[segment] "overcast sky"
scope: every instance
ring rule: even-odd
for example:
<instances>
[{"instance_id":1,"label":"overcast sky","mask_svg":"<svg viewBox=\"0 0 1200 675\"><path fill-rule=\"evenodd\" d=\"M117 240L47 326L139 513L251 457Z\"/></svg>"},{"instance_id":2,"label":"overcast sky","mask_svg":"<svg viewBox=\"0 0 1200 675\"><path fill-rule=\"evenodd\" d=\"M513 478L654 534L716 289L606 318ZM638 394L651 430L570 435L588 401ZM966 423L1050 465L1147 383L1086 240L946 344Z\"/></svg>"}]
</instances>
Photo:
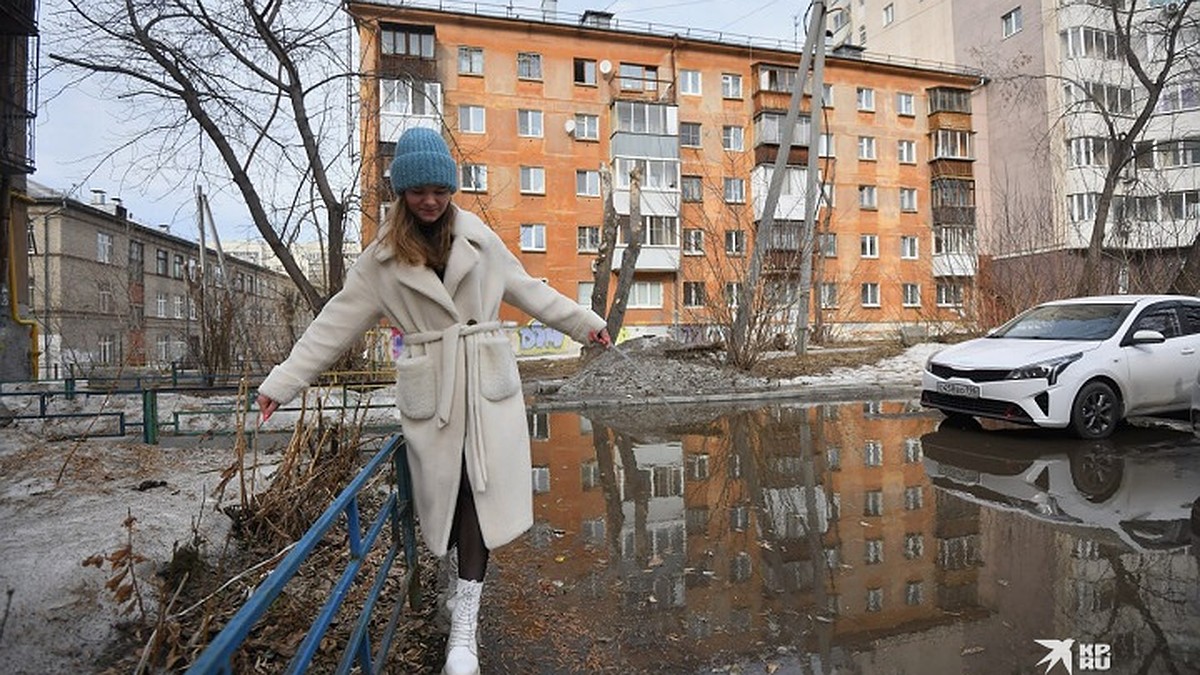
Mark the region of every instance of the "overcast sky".
<instances>
[{"instance_id":1,"label":"overcast sky","mask_svg":"<svg viewBox=\"0 0 1200 675\"><path fill-rule=\"evenodd\" d=\"M169 224L174 234L195 240L196 220L193 189L191 185L178 186L150 177L148 188L140 188L148 177L130 172L131 158L118 149L129 113L118 100L93 86L73 86L60 93L62 82L48 76L40 85L35 150L36 172L31 179L58 191L74 191L72 196L87 202L92 189L103 189L111 196L121 197L137 222L148 225ZM807 7L807 0L560 0L557 11L574 16L590 9L612 12L618 21L635 21L782 40L795 40L795 17ZM211 194L214 213L224 239L258 237L231 186L227 186L224 194ZM46 53L54 46L54 35L47 33L47 18L61 0L43 0L40 9L43 23L41 64L44 72L50 61ZM540 0L520 0L516 6L540 7Z\"/></svg>"}]
</instances>

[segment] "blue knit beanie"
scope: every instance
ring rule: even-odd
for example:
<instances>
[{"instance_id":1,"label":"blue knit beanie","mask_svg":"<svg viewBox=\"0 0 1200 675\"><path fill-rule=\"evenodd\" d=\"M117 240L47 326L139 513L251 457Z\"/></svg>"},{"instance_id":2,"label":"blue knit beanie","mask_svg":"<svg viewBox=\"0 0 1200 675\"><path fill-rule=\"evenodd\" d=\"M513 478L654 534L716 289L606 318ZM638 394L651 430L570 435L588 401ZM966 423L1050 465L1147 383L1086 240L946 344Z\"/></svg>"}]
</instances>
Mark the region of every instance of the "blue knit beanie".
<instances>
[{"instance_id":1,"label":"blue knit beanie","mask_svg":"<svg viewBox=\"0 0 1200 675\"><path fill-rule=\"evenodd\" d=\"M410 188L426 185L446 186L452 193L458 190L457 166L450 154L446 143L440 134L430 129L417 127L406 130L396 144L394 157L390 170L390 179L393 190L398 195Z\"/></svg>"}]
</instances>

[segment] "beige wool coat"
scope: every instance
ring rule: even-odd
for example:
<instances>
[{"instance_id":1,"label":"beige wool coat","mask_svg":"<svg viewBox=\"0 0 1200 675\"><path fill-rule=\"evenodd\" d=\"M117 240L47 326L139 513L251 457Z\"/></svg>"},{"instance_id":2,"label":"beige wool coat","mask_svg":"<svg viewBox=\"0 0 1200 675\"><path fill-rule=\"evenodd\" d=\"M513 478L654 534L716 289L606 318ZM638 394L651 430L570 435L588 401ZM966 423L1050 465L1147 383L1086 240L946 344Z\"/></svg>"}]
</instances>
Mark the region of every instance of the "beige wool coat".
<instances>
[{"instance_id":1,"label":"beige wool coat","mask_svg":"<svg viewBox=\"0 0 1200 675\"><path fill-rule=\"evenodd\" d=\"M591 332L606 327L603 319L527 273L497 235L476 216L459 208L455 215L453 242L443 281L428 267L411 265L395 257L389 247L377 239L361 255L348 272L344 288L328 302L282 363L275 367L259 387L259 393L283 404L293 399L382 316L404 332L404 347L396 363L397 401L413 482L415 504L425 542L435 556L447 551L464 459L485 543L491 549L513 540L532 525L532 471L526 414L515 354L497 319L502 300L582 343Z\"/></svg>"}]
</instances>

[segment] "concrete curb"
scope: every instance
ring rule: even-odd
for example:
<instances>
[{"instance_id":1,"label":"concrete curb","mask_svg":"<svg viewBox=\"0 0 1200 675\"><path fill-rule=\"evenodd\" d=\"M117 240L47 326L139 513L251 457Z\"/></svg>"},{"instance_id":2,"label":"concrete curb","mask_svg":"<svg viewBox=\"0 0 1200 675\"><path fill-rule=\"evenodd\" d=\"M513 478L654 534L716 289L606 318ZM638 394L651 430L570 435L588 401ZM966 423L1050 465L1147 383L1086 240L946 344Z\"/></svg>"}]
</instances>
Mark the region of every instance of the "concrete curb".
<instances>
[{"instance_id":1,"label":"concrete curb","mask_svg":"<svg viewBox=\"0 0 1200 675\"><path fill-rule=\"evenodd\" d=\"M773 389L759 389L691 395L665 395L653 393L615 397L561 398L555 395L564 380L531 382L526 391L531 397L531 407L541 410L552 410L580 408L604 408L632 406L716 404L755 401L766 402L784 400L822 402L908 398L918 396L920 389L919 383L897 382L823 384L819 383L781 386Z\"/></svg>"}]
</instances>

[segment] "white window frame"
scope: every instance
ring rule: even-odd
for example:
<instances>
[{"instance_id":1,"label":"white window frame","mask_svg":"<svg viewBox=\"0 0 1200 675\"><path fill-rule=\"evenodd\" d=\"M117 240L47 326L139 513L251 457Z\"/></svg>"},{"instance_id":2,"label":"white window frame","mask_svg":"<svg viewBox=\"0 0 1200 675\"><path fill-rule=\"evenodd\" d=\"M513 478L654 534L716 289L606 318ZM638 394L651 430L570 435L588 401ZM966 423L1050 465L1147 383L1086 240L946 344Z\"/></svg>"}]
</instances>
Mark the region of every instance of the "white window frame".
<instances>
[{"instance_id":1,"label":"white window frame","mask_svg":"<svg viewBox=\"0 0 1200 675\"><path fill-rule=\"evenodd\" d=\"M543 67L542 54L535 52L518 52L517 57L517 75L519 80L526 80L539 81L543 79Z\"/></svg>"},{"instance_id":2,"label":"white window frame","mask_svg":"<svg viewBox=\"0 0 1200 675\"><path fill-rule=\"evenodd\" d=\"M1006 39L1020 32L1023 28L1022 8L1018 5L1017 7L1002 15L1001 19L1002 25L1002 37Z\"/></svg>"},{"instance_id":3,"label":"white window frame","mask_svg":"<svg viewBox=\"0 0 1200 675\"><path fill-rule=\"evenodd\" d=\"M599 139L599 115L584 113L577 113L575 116L575 122L574 139L579 140L594 141Z\"/></svg>"},{"instance_id":4,"label":"white window frame","mask_svg":"<svg viewBox=\"0 0 1200 675\"><path fill-rule=\"evenodd\" d=\"M97 262L111 265L114 247L114 238L111 233L103 232L97 232L97 251L96 258Z\"/></svg>"},{"instance_id":5,"label":"white window frame","mask_svg":"<svg viewBox=\"0 0 1200 675\"><path fill-rule=\"evenodd\" d=\"M532 195L545 195L546 191L545 174L545 168L540 166L521 166L519 170L520 172L520 193Z\"/></svg>"},{"instance_id":6,"label":"white window frame","mask_svg":"<svg viewBox=\"0 0 1200 675\"><path fill-rule=\"evenodd\" d=\"M856 102L857 110L867 112L875 112L875 89L867 87L856 87Z\"/></svg>"},{"instance_id":7,"label":"white window frame","mask_svg":"<svg viewBox=\"0 0 1200 675\"><path fill-rule=\"evenodd\" d=\"M101 313L112 313L114 310L114 296L112 284L106 281L98 282L98 308Z\"/></svg>"},{"instance_id":8,"label":"white window frame","mask_svg":"<svg viewBox=\"0 0 1200 675\"><path fill-rule=\"evenodd\" d=\"M576 195L584 197L600 197L600 174L598 170L576 170Z\"/></svg>"},{"instance_id":9,"label":"white window frame","mask_svg":"<svg viewBox=\"0 0 1200 675\"><path fill-rule=\"evenodd\" d=\"M746 234L745 230L739 229L725 230L725 244L724 249L727 256L734 256L738 257L746 255Z\"/></svg>"},{"instance_id":10,"label":"white window frame","mask_svg":"<svg viewBox=\"0 0 1200 675\"><path fill-rule=\"evenodd\" d=\"M488 170L486 164L475 164L465 163L460 165L460 189L464 192L486 192L488 188L487 183Z\"/></svg>"},{"instance_id":11,"label":"white window frame","mask_svg":"<svg viewBox=\"0 0 1200 675\"><path fill-rule=\"evenodd\" d=\"M867 210L875 210L878 208L877 189L875 185L859 185L859 208Z\"/></svg>"},{"instance_id":12,"label":"white window frame","mask_svg":"<svg viewBox=\"0 0 1200 675\"><path fill-rule=\"evenodd\" d=\"M901 212L910 213L918 212L918 192L916 188L902 187L899 190L899 200Z\"/></svg>"},{"instance_id":13,"label":"white window frame","mask_svg":"<svg viewBox=\"0 0 1200 675\"><path fill-rule=\"evenodd\" d=\"M168 300L166 292L158 292L156 296L156 318L167 318L167 304Z\"/></svg>"},{"instance_id":14,"label":"white window frame","mask_svg":"<svg viewBox=\"0 0 1200 675\"><path fill-rule=\"evenodd\" d=\"M521 239L520 246L520 250L524 252L546 252L546 228L545 224L537 223L522 223L520 226L520 233Z\"/></svg>"},{"instance_id":15,"label":"white window frame","mask_svg":"<svg viewBox=\"0 0 1200 675\"><path fill-rule=\"evenodd\" d=\"M727 99L743 99L742 75L735 73L722 73L721 79L722 83L722 98Z\"/></svg>"},{"instance_id":16,"label":"white window frame","mask_svg":"<svg viewBox=\"0 0 1200 675\"><path fill-rule=\"evenodd\" d=\"M385 114L427 118L442 117L442 86L438 82L397 78L380 78L380 113Z\"/></svg>"},{"instance_id":17,"label":"white window frame","mask_svg":"<svg viewBox=\"0 0 1200 675\"><path fill-rule=\"evenodd\" d=\"M877 259L879 256L879 239L877 234L862 234L860 237L860 257L867 259Z\"/></svg>"},{"instance_id":18,"label":"white window frame","mask_svg":"<svg viewBox=\"0 0 1200 675\"><path fill-rule=\"evenodd\" d=\"M915 94L907 92L897 92L896 99L897 115L905 117L915 117Z\"/></svg>"},{"instance_id":19,"label":"white window frame","mask_svg":"<svg viewBox=\"0 0 1200 675\"><path fill-rule=\"evenodd\" d=\"M684 228L683 235L682 251L684 255L696 256L700 256L704 255L704 230L697 228Z\"/></svg>"},{"instance_id":20,"label":"white window frame","mask_svg":"<svg viewBox=\"0 0 1200 675\"><path fill-rule=\"evenodd\" d=\"M467 104L459 105L459 131L463 133L476 134L482 134L486 133L486 109L482 106Z\"/></svg>"},{"instance_id":21,"label":"white window frame","mask_svg":"<svg viewBox=\"0 0 1200 675\"><path fill-rule=\"evenodd\" d=\"M702 74L700 70L685 69L681 69L679 73L679 89L681 95L689 95L698 96L702 95Z\"/></svg>"},{"instance_id":22,"label":"white window frame","mask_svg":"<svg viewBox=\"0 0 1200 675\"><path fill-rule=\"evenodd\" d=\"M837 234L833 232L823 232L818 234L818 251L824 258L837 258Z\"/></svg>"},{"instance_id":23,"label":"white window frame","mask_svg":"<svg viewBox=\"0 0 1200 675\"><path fill-rule=\"evenodd\" d=\"M902 306L911 308L921 306L920 293L920 285L915 283L902 283Z\"/></svg>"},{"instance_id":24,"label":"white window frame","mask_svg":"<svg viewBox=\"0 0 1200 675\"><path fill-rule=\"evenodd\" d=\"M962 289L962 285L954 282L938 282L937 287L937 307L963 307Z\"/></svg>"},{"instance_id":25,"label":"white window frame","mask_svg":"<svg viewBox=\"0 0 1200 675\"><path fill-rule=\"evenodd\" d=\"M661 282L641 281L636 281L630 286L629 299L626 307L633 309L658 309L663 307L663 286Z\"/></svg>"},{"instance_id":26,"label":"white window frame","mask_svg":"<svg viewBox=\"0 0 1200 675\"><path fill-rule=\"evenodd\" d=\"M824 309L830 309L837 308L838 304L838 286L836 282L821 282L819 288L819 295L820 307Z\"/></svg>"},{"instance_id":27,"label":"white window frame","mask_svg":"<svg viewBox=\"0 0 1200 675\"><path fill-rule=\"evenodd\" d=\"M722 128L722 145L724 150L731 151L742 151L745 149L744 142L744 128L736 125L724 125Z\"/></svg>"},{"instance_id":28,"label":"white window frame","mask_svg":"<svg viewBox=\"0 0 1200 675\"><path fill-rule=\"evenodd\" d=\"M573 84L581 86L597 86L598 82L597 69L597 63L594 59L575 58L573 61Z\"/></svg>"},{"instance_id":29,"label":"white window frame","mask_svg":"<svg viewBox=\"0 0 1200 675\"><path fill-rule=\"evenodd\" d=\"M98 361L103 364L112 365L116 363L115 346L115 340L114 336L110 334L98 336Z\"/></svg>"},{"instance_id":30,"label":"white window frame","mask_svg":"<svg viewBox=\"0 0 1200 675\"><path fill-rule=\"evenodd\" d=\"M900 238L900 258L903 260L915 260L919 258L919 237L912 235L902 235Z\"/></svg>"},{"instance_id":31,"label":"white window frame","mask_svg":"<svg viewBox=\"0 0 1200 675\"><path fill-rule=\"evenodd\" d=\"M694 175L683 175L680 179L680 197L682 202L687 203L699 203L703 201L703 177Z\"/></svg>"},{"instance_id":32,"label":"white window frame","mask_svg":"<svg viewBox=\"0 0 1200 675\"><path fill-rule=\"evenodd\" d=\"M876 308L881 307L879 282L863 282L860 289L862 306L868 308Z\"/></svg>"},{"instance_id":33,"label":"white window frame","mask_svg":"<svg viewBox=\"0 0 1200 675\"><path fill-rule=\"evenodd\" d=\"M877 159L876 144L876 139L872 136L860 136L857 143L858 155L858 160L868 160L873 161Z\"/></svg>"},{"instance_id":34,"label":"white window frame","mask_svg":"<svg viewBox=\"0 0 1200 675\"><path fill-rule=\"evenodd\" d=\"M731 309L736 309L740 301L740 297L742 292L742 282L726 282L724 287L725 299L727 307ZM732 474L736 470L737 475L740 475L740 464L731 465L730 469ZM734 458L738 458L736 454ZM730 477L737 477L732 475Z\"/></svg>"},{"instance_id":35,"label":"white window frame","mask_svg":"<svg viewBox=\"0 0 1200 675\"><path fill-rule=\"evenodd\" d=\"M737 177L726 177L724 180L724 202L731 204L744 204L746 200L745 180Z\"/></svg>"},{"instance_id":36,"label":"white window frame","mask_svg":"<svg viewBox=\"0 0 1200 675\"><path fill-rule=\"evenodd\" d=\"M916 142L910 139L902 139L898 141L897 147L898 163L909 165L913 165L917 163L917 147Z\"/></svg>"},{"instance_id":37,"label":"white window frame","mask_svg":"<svg viewBox=\"0 0 1200 675\"><path fill-rule=\"evenodd\" d=\"M479 76L484 74L484 51L482 47L466 46L460 46L458 49L458 73L464 75L475 75Z\"/></svg>"},{"instance_id":38,"label":"white window frame","mask_svg":"<svg viewBox=\"0 0 1200 675\"><path fill-rule=\"evenodd\" d=\"M688 148L699 148L702 144L702 124L697 122L679 122L679 128L680 146ZM692 137L693 128L695 132L694 139Z\"/></svg>"},{"instance_id":39,"label":"white window frame","mask_svg":"<svg viewBox=\"0 0 1200 675\"><path fill-rule=\"evenodd\" d=\"M577 252L582 253L593 253L598 252L600 243L601 235L599 226L585 225L581 225L577 227Z\"/></svg>"},{"instance_id":40,"label":"white window frame","mask_svg":"<svg viewBox=\"0 0 1200 675\"><path fill-rule=\"evenodd\" d=\"M684 281L682 290L683 292L683 298L682 303L684 307L692 308L703 307L707 306L707 296L706 285L704 281Z\"/></svg>"},{"instance_id":41,"label":"white window frame","mask_svg":"<svg viewBox=\"0 0 1200 675\"><path fill-rule=\"evenodd\" d=\"M886 27L893 23L895 20L895 10L894 3L889 3L883 7L882 14L882 25Z\"/></svg>"},{"instance_id":42,"label":"white window frame","mask_svg":"<svg viewBox=\"0 0 1200 675\"><path fill-rule=\"evenodd\" d=\"M594 291L595 282L587 281L581 281L577 283L577 303L582 306L589 307L591 306L591 297Z\"/></svg>"},{"instance_id":43,"label":"white window frame","mask_svg":"<svg viewBox=\"0 0 1200 675\"><path fill-rule=\"evenodd\" d=\"M532 137L539 138L543 137L544 129L544 116L542 110L528 109L518 109L518 136L523 137Z\"/></svg>"}]
</instances>

